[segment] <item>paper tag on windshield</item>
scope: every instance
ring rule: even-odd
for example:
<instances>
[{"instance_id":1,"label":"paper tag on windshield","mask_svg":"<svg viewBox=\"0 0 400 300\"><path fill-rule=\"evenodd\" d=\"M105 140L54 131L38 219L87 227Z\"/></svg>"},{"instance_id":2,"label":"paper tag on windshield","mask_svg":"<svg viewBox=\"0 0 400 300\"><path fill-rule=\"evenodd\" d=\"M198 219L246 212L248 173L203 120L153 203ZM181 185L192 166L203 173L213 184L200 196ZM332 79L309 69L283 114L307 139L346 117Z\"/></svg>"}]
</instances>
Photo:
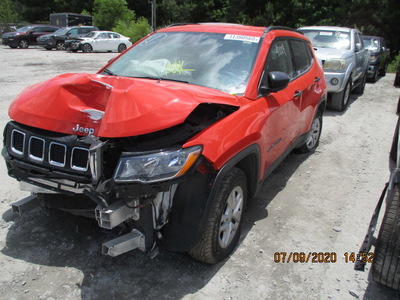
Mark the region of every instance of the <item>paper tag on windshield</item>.
<instances>
[{"instance_id":1,"label":"paper tag on windshield","mask_svg":"<svg viewBox=\"0 0 400 300\"><path fill-rule=\"evenodd\" d=\"M261 37L257 37L241 35L226 34L224 38L224 39L229 40L235 40L244 42L257 43L259 42L260 38Z\"/></svg>"}]
</instances>

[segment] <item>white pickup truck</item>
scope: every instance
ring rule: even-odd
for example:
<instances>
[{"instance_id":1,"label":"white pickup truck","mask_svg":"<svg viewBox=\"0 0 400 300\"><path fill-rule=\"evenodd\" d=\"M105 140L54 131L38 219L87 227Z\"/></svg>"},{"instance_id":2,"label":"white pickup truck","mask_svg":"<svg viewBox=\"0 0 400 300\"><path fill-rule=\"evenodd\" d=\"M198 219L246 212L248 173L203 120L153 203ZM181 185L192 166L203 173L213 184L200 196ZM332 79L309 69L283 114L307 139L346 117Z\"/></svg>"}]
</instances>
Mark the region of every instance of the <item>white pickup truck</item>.
<instances>
[{"instance_id":1,"label":"white pickup truck","mask_svg":"<svg viewBox=\"0 0 400 300\"><path fill-rule=\"evenodd\" d=\"M364 47L362 33L356 29L328 26L311 26L298 28L300 32L310 39L315 50L315 52L323 67L328 89L328 104L332 110L344 111L348 104L351 92L362 94L364 90L370 57L369 51Z\"/></svg>"}]
</instances>

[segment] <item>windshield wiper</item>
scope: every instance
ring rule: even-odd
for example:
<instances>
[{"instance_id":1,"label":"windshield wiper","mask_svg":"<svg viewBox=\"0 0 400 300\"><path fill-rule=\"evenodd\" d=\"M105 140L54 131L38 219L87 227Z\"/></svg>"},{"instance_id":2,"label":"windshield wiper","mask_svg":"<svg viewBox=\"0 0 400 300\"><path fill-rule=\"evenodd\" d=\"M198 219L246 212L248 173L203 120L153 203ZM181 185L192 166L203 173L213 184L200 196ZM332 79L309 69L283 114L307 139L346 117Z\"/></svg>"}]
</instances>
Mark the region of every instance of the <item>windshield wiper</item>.
<instances>
[{"instance_id":1,"label":"windshield wiper","mask_svg":"<svg viewBox=\"0 0 400 300\"><path fill-rule=\"evenodd\" d=\"M132 78L148 79L162 81L160 80L167 81L171 81L185 83L190 83L187 81L181 80L169 78L155 77L149 76L141 77L135 76Z\"/></svg>"},{"instance_id":2,"label":"windshield wiper","mask_svg":"<svg viewBox=\"0 0 400 300\"><path fill-rule=\"evenodd\" d=\"M104 73L108 75L114 76L118 76L117 75L108 69L104 69L103 72Z\"/></svg>"}]
</instances>

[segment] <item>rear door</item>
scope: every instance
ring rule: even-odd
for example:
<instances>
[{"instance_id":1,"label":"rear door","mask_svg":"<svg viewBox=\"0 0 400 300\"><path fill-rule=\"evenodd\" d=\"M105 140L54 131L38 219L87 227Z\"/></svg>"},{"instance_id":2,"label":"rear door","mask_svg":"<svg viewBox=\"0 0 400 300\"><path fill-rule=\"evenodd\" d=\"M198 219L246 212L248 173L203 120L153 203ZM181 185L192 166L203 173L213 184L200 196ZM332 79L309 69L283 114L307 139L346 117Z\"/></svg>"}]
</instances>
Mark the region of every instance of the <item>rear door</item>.
<instances>
[{"instance_id":1,"label":"rear door","mask_svg":"<svg viewBox=\"0 0 400 300\"><path fill-rule=\"evenodd\" d=\"M313 120L314 109L313 106L320 101L319 100L320 93L315 90L319 89L320 80L323 79L324 73L319 74L315 70L311 71L314 63L317 63L311 51L311 44L304 40L291 38L289 41L291 48L293 58L294 80L296 83L298 93L301 93L300 97L292 104L297 107L299 115L296 121L296 126L293 130L296 137L308 131L310 124L310 120Z\"/></svg>"}]
</instances>

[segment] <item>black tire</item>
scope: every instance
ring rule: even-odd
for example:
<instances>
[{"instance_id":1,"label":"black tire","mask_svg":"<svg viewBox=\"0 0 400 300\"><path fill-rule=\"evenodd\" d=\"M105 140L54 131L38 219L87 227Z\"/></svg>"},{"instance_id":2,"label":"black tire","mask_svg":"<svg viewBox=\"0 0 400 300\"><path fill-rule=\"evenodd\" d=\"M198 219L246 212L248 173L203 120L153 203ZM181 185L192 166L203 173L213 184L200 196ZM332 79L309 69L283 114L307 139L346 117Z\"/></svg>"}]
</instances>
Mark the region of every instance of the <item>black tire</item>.
<instances>
[{"instance_id":1,"label":"black tire","mask_svg":"<svg viewBox=\"0 0 400 300\"><path fill-rule=\"evenodd\" d=\"M344 111L348 105L350 97L351 91L351 80L350 78L346 84L345 88L342 92L338 93L332 95L331 104L331 109L338 111Z\"/></svg>"},{"instance_id":2,"label":"black tire","mask_svg":"<svg viewBox=\"0 0 400 300\"><path fill-rule=\"evenodd\" d=\"M396 184L393 189L393 191L389 191L387 198L387 205L379 233L375 250L374 260L372 268L372 273L374 280L384 285L396 290L400 290L400 199L400 185Z\"/></svg>"},{"instance_id":3,"label":"black tire","mask_svg":"<svg viewBox=\"0 0 400 300\"><path fill-rule=\"evenodd\" d=\"M369 82L376 83L378 79L378 69L376 69L374 73L372 78L369 79Z\"/></svg>"},{"instance_id":4,"label":"black tire","mask_svg":"<svg viewBox=\"0 0 400 300\"><path fill-rule=\"evenodd\" d=\"M18 47L14 45L9 45L10 48L15 49Z\"/></svg>"},{"instance_id":5,"label":"black tire","mask_svg":"<svg viewBox=\"0 0 400 300\"><path fill-rule=\"evenodd\" d=\"M46 46L45 49L48 50L52 50L52 47Z\"/></svg>"},{"instance_id":6,"label":"black tire","mask_svg":"<svg viewBox=\"0 0 400 300\"><path fill-rule=\"evenodd\" d=\"M353 91L356 94L363 94L365 89L366 82L367 76L366 72L361 79L361 81L358 86L355 87Z\"/></svg>"},{"instance_id":7,"label":"black tire","mask_svg":"<svg viewBox=\"0 0 400 300\"><path fill-rule=\"evenodd\" d=\"M308 153L313 151L318 147L321 133L322 129L322 114L318 113L314 119L309 132L308 133L305 141L303 145L296 149L296 152L304 153Z\"/></svg>"},{"instance_id":8,"label":"black tire","mask_svg":"<svg viewBox=\"0 0 400 300\"><path fill-rule=\"evenodd\" d=\"M126 50L127 48L125 44L120 44L118 47L118 52L120 52L120 53Z\"/></svg>"},{"instance_id":9,"label":"black tire","mask_svg":"<svg viewBox=\"0 0 400 300\"><path fill-rule=\"evenodd\" d=\"M65 43L62 41L58 41L56 44L56 50L60 51L61 50L65 50Z\"/></svg>"},{"instance_id":10,"label":"black tire","mask_svg":"<svg viewBox=\"0 0 400 300\"><path fill-rule=\"evenodd\" d=\"M87 53L92 52L93 50L91 45L89 44L83 44L82 47L82 52Z\"/></svg>"},{"instance_id":11,"label":"black tire","mask_svg":"<svg viewBox=\"0 0 400 300\"><path fill-rule=\"evenodd\" d=\"M209 216L203 232L197 244L189 252L190 256L199 261L209 264L214 264L224 259L230 255L235 248L239 240L242 221L242 217L247 197L247 182L246 177L243 171L237 168L232 168L225 176L222 181L221 185L214 198Z\"/></svg>"},{"instance_id":12,"label":"black tire","mask_svg":"<svg viewBox=\"0 0 400 300\"><path fill-rule=\"evenodd\" d=\"M24 49L28 48L29 46L29 41L26 39L22 39L20 40L19 40L18 44L19 48Z\"/></svg>"},{"instance_id":13,"label":"black tire","mask_svg":"<svg viewBox=\"0 0 400 300\"><path fill-rule=\"evenodd\" d=\"M387 69L388 65L388 63L385 63L385 64L382 70L380 70L379 75L383 77L386 76Z\"/></svg>"}]
</instances>

